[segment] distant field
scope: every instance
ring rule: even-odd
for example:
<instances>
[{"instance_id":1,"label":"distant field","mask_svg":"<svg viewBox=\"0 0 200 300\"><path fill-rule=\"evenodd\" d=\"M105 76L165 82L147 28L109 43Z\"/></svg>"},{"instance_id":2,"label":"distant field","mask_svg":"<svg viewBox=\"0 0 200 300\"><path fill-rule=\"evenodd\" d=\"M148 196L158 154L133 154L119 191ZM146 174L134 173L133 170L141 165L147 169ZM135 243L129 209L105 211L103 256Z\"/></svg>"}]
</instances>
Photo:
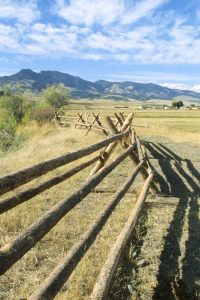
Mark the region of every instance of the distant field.
<instances>
[{"instance_id":1,"label":"distant field","mask_svg":"<svg viewBox=\"0 0 200 300\"><path fill-rule=\"evenodd\" d=\"M71 101L69 107L65 109L66 114L75 114L78 112L100 112L101 117L108 115L113 115L114 112L122 111L126 115L132 112L134 113L134 123L136 127L138 134L146 136L149 135L165 135L172 138L176 139L176 141L191 141L199 143L200 139L200 110L173 110L155 109L139 110L137 106L142 105L137 101L133 102L119 101L110 101L106 100L102 101L98 100L92 101L83 101ZM125 107L129 105L129 109L117 108L113 107ZM168 103L170 104L170 100Z\"/></svg>"}]
</instances>

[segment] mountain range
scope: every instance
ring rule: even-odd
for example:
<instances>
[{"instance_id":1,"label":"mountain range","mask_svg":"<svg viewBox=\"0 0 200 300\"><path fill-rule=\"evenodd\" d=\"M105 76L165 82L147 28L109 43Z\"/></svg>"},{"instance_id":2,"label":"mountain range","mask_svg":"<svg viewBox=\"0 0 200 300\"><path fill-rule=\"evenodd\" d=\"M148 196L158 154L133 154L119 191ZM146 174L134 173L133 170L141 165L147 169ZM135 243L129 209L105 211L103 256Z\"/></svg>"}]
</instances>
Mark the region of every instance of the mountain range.
<instances>
[{"instance_id":1,"label":"mountain range","mask_svg":"<svg viewBox=\"0 0 200 300\"><path fill-rule=\"evenodd\" d=\"M138 100L160 99L167 100L177 99L184 98L182 99L200 100L200 93L192 92L194 91L184 90L172 89L151 83L138 83L130 81L118 82L113 82L102 80L91 82L83 79L79 77L56 71L42 71L38 73L28 69L23 69L13 75L0 77L0 86L8 85L14 89L19 89L19 88L31 90L34 92L40 92L47 87L54 84L64 84L68 89L72 98L78 99L81 98L99 98L119 100L129 100L133 99Z\"/></svg>"}]
</instances>

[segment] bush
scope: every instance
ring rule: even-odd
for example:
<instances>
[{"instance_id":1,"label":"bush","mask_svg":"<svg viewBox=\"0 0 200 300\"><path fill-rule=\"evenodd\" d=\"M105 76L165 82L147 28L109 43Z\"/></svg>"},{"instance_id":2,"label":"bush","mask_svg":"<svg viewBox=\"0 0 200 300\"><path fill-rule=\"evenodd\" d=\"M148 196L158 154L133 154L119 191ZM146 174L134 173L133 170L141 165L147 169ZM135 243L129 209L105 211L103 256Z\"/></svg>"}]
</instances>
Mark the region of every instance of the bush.
<instances>
[{"instance_id":1,"label":"bush","mask_svg":"<svg viewBox=\"0 0 200 300\"><path fill-rule=\"evenodd\" d=\"M5 95L0 98L0 108L2 108L6 109L9 113L11 116L12 114L18 124L19 123L20 123L25 114L24 100L23 97L22 97L18 95Z\"/></svg>"},{"instance_id":2,"label":"bush","mask_svg":"<svg viewBox=\"0 0 200 300\"><path fill-rule=\"evenodd\" d=\"M17 124L15 119L13 115L8 113L8 111L4 110L1 111L0 122L0 149L4 151L6 151L12 144L15 138L16 134L16 126Z\"/></svg>"},{"instance_id":3,"label":"bush","mask_svg":"<svg viewBox=\"0 0 200 300\"><path fill-rule=\"evenodd\" d=\"M53 85L47 88L47 89L43 91L43 95L45 99L54 109L58 109L64 105L67 104L68 96L68 92L65 86L63 85Z\"/></svg>"},{"instance_id":4,"label":"bush","mask_svg":"<svg viewBox=\"0 0 200 300\"><path fill-rule=\"evenodd\" d=\"M54 112L53 108L47 103L45 102L41 102L37 104L36 103L34 110L34 112L32 114L31 119L36 120L40 125L46 122L48 122L52 120L54 116Z\"/></svg>"}]
</instances>

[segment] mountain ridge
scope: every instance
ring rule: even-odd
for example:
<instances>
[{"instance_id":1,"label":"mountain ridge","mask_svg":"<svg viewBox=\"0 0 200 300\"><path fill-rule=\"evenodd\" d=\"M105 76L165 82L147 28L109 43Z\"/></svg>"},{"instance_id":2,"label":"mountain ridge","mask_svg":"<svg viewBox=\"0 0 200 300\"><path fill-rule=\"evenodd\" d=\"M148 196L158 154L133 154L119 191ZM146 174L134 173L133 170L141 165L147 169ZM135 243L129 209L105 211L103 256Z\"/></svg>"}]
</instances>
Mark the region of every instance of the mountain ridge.
<instances>
[{"instance_id":1,"label":"mountain ridge","mask_svg":"<svg viewBox=\"0 0 200 300\"><path fill-rule=\"evenodd\" d=\"M19 85L24 89L28 89L36 92L40 92L47 87L53 84L64 84L69 90L71 97L78 98L103 98L121 100L146 100L155 99L172 100L178 97L185 97L197 100L200 100L200 93L195 92L188 90L171 89L154 83L141 83L129 81L118 82L114 82L103 80L98 80L93 82L83 79L80 77L57 71L40 71L39 73L35 72L30 69L23 69L15 74L8 76L4 76L0 77L0 87L4 85L8 85L12 86Z\"/></svg>"}]
</instances>

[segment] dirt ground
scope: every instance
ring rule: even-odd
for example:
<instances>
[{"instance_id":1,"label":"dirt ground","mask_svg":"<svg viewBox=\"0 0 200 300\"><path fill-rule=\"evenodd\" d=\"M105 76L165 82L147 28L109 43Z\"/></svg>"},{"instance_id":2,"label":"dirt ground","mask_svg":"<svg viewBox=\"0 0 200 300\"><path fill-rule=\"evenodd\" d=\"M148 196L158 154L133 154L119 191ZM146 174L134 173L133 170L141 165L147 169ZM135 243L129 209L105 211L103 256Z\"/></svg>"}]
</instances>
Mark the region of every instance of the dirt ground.
<instances>
[{"instance_id":1,"label":"dirt ground","mask_svg":"<svg viewBox=\"0 0 200 300\"><path fill-rule=\"evenodd\" d=\"M112 290L112 299L142 299L146 300L151 299L157 300L162 299L170 300L175 299L185 300L200 299L200 226L199 215L200 193L200 146L187 143L177 143L169 139L157 136L158 137L146 137L143 141L147 149L151 164L156 173L156 178L161 187L161 195L154 197L148 196L145 206L145 210L140 223L127 249Z\"/></svg>"}]
</instances>

